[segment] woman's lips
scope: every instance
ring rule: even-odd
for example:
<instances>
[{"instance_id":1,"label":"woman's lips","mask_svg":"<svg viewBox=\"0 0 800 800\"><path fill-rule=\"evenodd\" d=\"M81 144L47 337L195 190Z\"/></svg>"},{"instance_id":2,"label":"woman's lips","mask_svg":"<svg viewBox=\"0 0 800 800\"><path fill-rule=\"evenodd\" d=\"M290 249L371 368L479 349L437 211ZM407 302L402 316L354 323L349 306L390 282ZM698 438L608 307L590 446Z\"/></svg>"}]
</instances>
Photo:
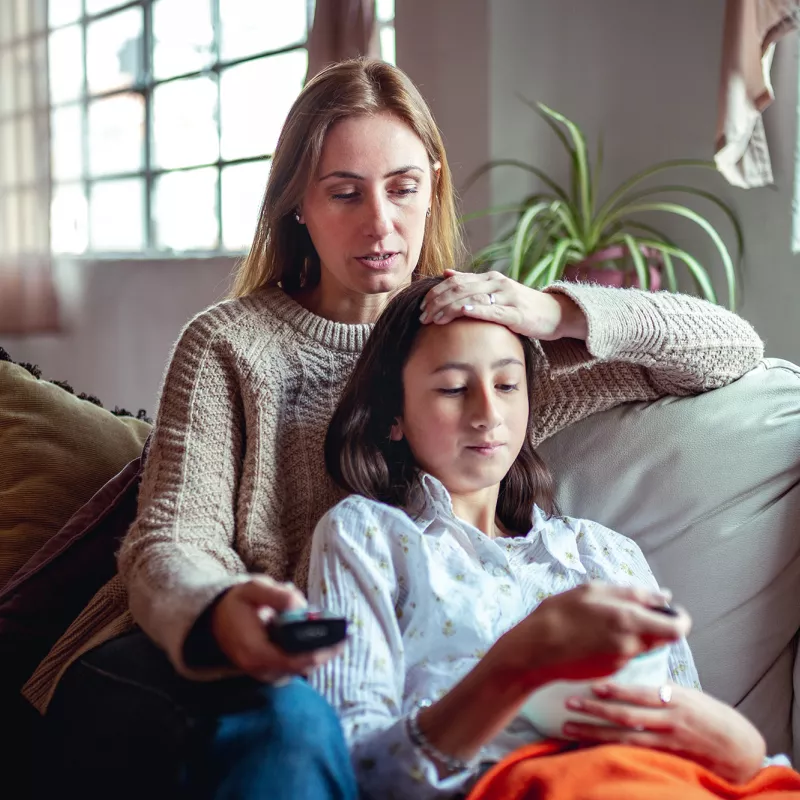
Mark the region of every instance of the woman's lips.
<instances>
[{"instance_id":1,"label":"woman's lips","mask_svg":"<svg viewBox=\"0 0 800 800\"><path fill-rule=\"evenodd\" d=\"M356 260L365 267L371 270L381 272L390 270L396 263L399 257L399 253L393 253L384 258L356 257Z\"/></svg>"}]
</instances>

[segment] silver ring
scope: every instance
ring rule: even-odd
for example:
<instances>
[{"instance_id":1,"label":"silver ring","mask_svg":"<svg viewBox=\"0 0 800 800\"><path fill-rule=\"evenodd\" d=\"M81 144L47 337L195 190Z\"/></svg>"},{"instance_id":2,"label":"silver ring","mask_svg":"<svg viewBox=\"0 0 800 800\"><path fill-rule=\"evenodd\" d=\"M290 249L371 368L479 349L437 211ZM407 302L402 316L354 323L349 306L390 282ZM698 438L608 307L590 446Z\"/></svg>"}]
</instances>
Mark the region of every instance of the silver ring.
<instances>
[{"instance_id":1,"label":"silver ring","mask_svg":"<svg viewBox=\"0 0 800 800\"><path fill-rule=\"evenodd\" d=\"M665 684L660 687L658 693L659 698L662 704L666 705L670 703L672 698L672 688L669 684Z\"/></svg>"},{"instance_id":2,"label":"silver ring","mask_svg":"<svg viewBox=\"0 0 800 800\"><path fill-rule=\"evenodd\" d=\"M494 293L489 293L488 297L489 299L489 303L490 305L494 305L496 301L496 298Z\"/></svg>"}]
</instances>

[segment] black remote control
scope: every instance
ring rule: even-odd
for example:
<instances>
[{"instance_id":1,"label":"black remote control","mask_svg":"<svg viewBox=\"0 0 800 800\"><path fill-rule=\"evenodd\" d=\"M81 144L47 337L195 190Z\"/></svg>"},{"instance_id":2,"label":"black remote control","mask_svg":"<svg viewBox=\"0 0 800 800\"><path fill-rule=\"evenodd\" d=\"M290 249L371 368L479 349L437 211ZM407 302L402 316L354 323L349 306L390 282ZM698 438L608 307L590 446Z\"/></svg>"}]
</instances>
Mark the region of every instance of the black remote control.
<instances>
[{"instance_id":1,"label":"black remote control","mask_svg":"<svg viewBox=\"0 0 800 800\"><path fill-rule=\"evenodd\" d=\"M678 611L677 611L668 605L658 607L654 606L648 608L654 611L670 616L678 616Z\"/></svg>"},{"instance_id":2,"label":"black remote control","mask_svg":"<svg viewBox=\"0 0 800 800\"><path fill-rule=\"evenodd\" d=\"M347 620L324 611L307 608L285 612L275 617L267 626L267 634L270 641L286 653L295 654L310 652L318 649L332 646L344 640L347 634Z\"/></svg>"}]
</instances>

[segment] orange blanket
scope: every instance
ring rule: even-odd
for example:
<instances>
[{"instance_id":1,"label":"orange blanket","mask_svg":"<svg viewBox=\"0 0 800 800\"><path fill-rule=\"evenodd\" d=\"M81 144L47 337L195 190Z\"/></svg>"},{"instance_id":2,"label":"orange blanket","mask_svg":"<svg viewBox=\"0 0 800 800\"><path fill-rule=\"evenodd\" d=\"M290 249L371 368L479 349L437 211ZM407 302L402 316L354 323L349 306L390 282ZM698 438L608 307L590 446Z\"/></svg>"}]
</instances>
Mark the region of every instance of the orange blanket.
<instances>
[{"instance_id":1,"label":"orange blanket","mask_svg":"<svg viewBox=\"0 0 800 800\"><path fill-rule=\"evenodd\" d=\"M623 745L612 744L576 749L562 742L549 740L518 749L484 775L469 795L468 800L696 800L755 798L762 800L786 800L800 797L800 774L789 768L773 766L761 769L751 781L742 785L731 784L694 762L668 753Z\"/></svg>"}]
</instances>

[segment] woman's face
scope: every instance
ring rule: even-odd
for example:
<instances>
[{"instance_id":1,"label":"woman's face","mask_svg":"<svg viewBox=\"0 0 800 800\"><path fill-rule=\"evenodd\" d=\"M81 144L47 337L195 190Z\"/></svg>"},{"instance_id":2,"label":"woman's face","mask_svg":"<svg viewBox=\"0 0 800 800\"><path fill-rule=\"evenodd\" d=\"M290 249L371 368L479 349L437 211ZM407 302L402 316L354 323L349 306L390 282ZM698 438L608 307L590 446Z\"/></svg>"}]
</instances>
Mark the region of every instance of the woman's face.
<instances>
[{"instance_id":1,"label":"woman's face","mask_svg":"<svg viewBox=\"0 0 800 800\"><path fill-rule=\"evenodd\" d=\"M452 494L468 494L497 485L509 470L519 453L527 433L529 409L524 352L517 336L501 325L473 320L459 319L442 326L427 326L420 331L417 341L403 372L404 400L403 415L392 429L392 439L406 438L419 466L442 481Z\"/></svg>"},{"instance_id":2,"label":"woman's face","mask_svg":"<svg viewBox=\"0 0 800 800\"><path fill-rule=\"evenodd\" d=\"M425 233L426 213L431 204L432 186L431 169L424 144L405 123L389 113L352 117L338 122L326 135L317 173L310 183L299 209L321 261L321 289L339 295L391 293L408 283L417 264Z\"/></svg>"}]
</instances>

